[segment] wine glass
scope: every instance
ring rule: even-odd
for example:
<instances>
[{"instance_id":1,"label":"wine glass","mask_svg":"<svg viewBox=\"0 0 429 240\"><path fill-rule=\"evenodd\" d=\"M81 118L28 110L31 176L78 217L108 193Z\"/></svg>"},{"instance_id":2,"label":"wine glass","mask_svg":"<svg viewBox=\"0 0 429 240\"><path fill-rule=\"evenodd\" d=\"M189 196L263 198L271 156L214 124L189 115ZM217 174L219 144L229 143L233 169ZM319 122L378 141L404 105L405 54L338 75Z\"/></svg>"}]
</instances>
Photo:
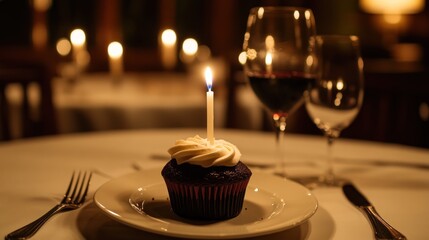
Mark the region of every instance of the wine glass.
<instances>
[{"instance_id":1,"label":"wine glass","mask_svg":"<svg viewBox=\"0 0 429 240\"><path fill-rule=\"evenodd\" d=\"M284 153L283 140L286 127L286 118L304 103L303 94L308 87L308 83L314 80L313 67L314 58L313 53L313 48L315 32L315 21L311 9L291 7L257 7L250 10L247 25L247 30L244 36L243 51L246 55L246 60L244 64L244 72L253 91L257 97L271 114L276 131L276 141L277 149L280 159L276 166L276 174L286 176L284 164Z\"/></svg>"},{"instance_id":2,"label":"wine glass","mask_svg":"<svg viewBox=\"0 0 429 240\"><path fill-rule=\"evenodd\" d=\"M316 126L322 130L327 139L328 149L326 171L314 184L317 186L334 186L338 185L342 182L334 176L333 166L332 146L335 139L339 137L342 130L350 125L357 115L361 107L363 100L363 61L360 54L360 46L358 36L340 35L320 35L315 37L315 55L316 81L312 82L308 90L305 94L306 109Z\"/></svg>"}]
</instances>

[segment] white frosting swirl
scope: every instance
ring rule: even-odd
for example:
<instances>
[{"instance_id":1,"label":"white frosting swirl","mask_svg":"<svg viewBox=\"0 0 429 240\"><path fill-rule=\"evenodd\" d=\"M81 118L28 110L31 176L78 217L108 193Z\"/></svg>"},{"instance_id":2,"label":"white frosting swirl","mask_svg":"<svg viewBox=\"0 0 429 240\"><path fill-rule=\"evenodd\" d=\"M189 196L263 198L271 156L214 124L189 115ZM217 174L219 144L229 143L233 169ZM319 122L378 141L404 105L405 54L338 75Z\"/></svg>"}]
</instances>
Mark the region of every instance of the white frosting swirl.
<instances>
[{"instance_id":1,"label":"white frosting swirl","mask_svg":"<svg viewBox=\"0 0 429 240\"><path fill-rule=\"evenodd\" d=\"M194 137L190 137L184 140L177 140L174 146L169 149L168 151L172 158L176 159L178 164L188 163L201 166L206 168L213 166L234 166L240 161L241 154L237 147L231 143L224 140L215 140L213 145L210 144L207 139L201 137L197 135Z\"/></svg>"}]
</instances>

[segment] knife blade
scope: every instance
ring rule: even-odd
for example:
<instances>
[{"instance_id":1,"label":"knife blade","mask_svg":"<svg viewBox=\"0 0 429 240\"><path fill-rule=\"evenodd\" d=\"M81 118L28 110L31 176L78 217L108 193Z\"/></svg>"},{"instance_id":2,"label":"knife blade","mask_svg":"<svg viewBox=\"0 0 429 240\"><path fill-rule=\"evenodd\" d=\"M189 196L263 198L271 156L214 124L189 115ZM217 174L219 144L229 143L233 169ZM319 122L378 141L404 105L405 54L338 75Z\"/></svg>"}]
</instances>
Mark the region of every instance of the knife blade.
<instances>
[{"instance_id":1,"label":"knife blade","mask_svg":"<svg viewBox=\"0 0 429 240\"><path fill-rule=\"evenodd\" d=\"M367 199L352 183L347 183L342 186L342 189L347 199L360 210L365 214L369 221L372 227L374 233L375 239L399 239L403 240L408 239L404 235L387 223L378 213L375 208Z\"/></svg>"}]
</instances>

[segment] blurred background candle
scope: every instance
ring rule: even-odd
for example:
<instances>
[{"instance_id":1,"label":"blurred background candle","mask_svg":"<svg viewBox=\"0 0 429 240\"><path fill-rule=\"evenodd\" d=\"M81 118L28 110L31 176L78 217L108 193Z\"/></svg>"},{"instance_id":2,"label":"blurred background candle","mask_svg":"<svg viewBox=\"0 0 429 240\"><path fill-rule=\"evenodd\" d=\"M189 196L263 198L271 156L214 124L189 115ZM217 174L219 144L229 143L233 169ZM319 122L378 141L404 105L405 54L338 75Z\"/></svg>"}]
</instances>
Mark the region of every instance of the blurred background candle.
<instances>
[{"instance_id":1,"label":"blurred background candle","mask_svg":"<svg viewBox=\"0 0 429 240\"><path fill-rule=\"evenodd\" d=\"M86 49L86 37L85 32L81 29L76 29L71 32L70 37L71 42L72 46L73 58L75 62L77 69L78 73L84 69L89 63L89 59L90 59L89 55Z\"/></svg>"},{"instance_id":2,"label":"blurred background candle","mask_svg":"<svg viewBox=\"0 0 429 240\"><path fill-rule=\"evenodd\" d=\"M123 52L123 48L120 42L113 42L108 45L109 64L110 70L111 75L114 80L119 80L121 77L123 73L123 56L122 58Z\"/></svg>"},{"instance_id":3,"label":"blurred background candle","mask_svg":"<svg viewBox=\"0 0 429 240\"><path fill-rule=\"evenodd\" d=\"M86 45L85 47L86 41L86 37L85 32L81 29L76 29L71 32L70 37L71 42L72 44L74 57L75 56L79 55L80 52L85 51L86 51Z\"/></svg>"},{"instance_id":4,"label":"blurred background candle","mask_svg":"<svg viewBox=\"0 0 429 240\"><path fill-rule=\"evenodd\" d=\"M214 92L212 91L213 75L212 71L210 67L206 67L204 74L208 90L206 94L207 102L207 139L212 146L214 143Z\"/></svg>"},{"instance_id":5,"label":"blurred background candle","mask_svg":"<svg viewBox=\"0 0 429 240\"><path fill-rule=\"evenodd\" d=\"M198 52L198 43L195 39L191 38L186 38L188 39L185 39L182 45L182 48L180 56L183 63L187 64L191 64L195 60L197 52Z\"/></svg>"},{"instance_id":6,"label":"blurred background candle","mask_svg":"<svg viewBox=\"0 0 429 240\"><path fill-rule=\"evenodd\" d=\"M176 65L177 61L177 55L176 57L177 51L177 37L175 32L171 29L167 29L162 32L161 37L161 59L163 67L168 70L174 69Z\"/></svg>"},{"instance_id":7,"label":"blurred background candle","mask_svg":"<svg viewBox=\"0 0 429 240\"><path fill-rule=\"evenodd\" d=\"M71 44L69 40L65 38L62 38L58 40L56 44L56 49L58 53L59 54L64 57L68 55L71 51Z\"/></svg>"}]
</instances>

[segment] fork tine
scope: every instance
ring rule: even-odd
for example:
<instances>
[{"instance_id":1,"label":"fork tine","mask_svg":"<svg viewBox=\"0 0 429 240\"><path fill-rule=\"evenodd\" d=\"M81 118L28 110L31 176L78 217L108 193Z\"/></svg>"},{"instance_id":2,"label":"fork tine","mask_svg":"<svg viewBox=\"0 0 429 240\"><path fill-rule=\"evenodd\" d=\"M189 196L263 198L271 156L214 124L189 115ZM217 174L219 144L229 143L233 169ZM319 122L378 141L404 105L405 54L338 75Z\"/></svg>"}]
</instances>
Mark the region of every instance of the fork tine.
<instances>
[{"instance_id":1,"label":"fork tine","mask_svg":"<svg viewBox=\"0 0 429 240\"><path fill-rule=\"evenodd\" d=\"M72 200L72 203L77 204L80 198L82 190L83 189L86 178L87 173L85 171L84 173L81 183L80 181L80 186L78 191L77 193Z\"/></svg>"},{"instance_id":2,"label":"fork tine","mask_svg":"<svg viewBox=\"0 0 429 240\"><path fill-rule=\"evenodd\" d=\"M85 184L85 189L83 193L78 201L77 205L78 204L83 204L84 202L89 189L90 181L92 176L92 172L89 172L89 174L86 184L83 183L86 181L82 181L81 189Z\"/></svg>"},{"instance_id":3,"label":"fork tine","mask_svg":"<svg viewBox=\"0 0 429 240\"><path fill-rule=\"evenodd\" d=\"M73 170L72 176L70 180L70 182L65 193L63 198L61 202L62 203L66 203L70 192L71 188L72 187L75 175L75 173Z\"/></svg>"},{"instance_id":4,"label":"fork tine","mask_svg":"<svg viewBox=\"0 0 429 240\"><path fill-rule=\"evenodd\" d=\"M74 185L73 190L71 194L72 195L68 197L68 202L73 202L74 197L75 199L77 189L78 189L79 184L81 177L81 172L79 171L76 181Z\"/></svg>"}]
</instances>

